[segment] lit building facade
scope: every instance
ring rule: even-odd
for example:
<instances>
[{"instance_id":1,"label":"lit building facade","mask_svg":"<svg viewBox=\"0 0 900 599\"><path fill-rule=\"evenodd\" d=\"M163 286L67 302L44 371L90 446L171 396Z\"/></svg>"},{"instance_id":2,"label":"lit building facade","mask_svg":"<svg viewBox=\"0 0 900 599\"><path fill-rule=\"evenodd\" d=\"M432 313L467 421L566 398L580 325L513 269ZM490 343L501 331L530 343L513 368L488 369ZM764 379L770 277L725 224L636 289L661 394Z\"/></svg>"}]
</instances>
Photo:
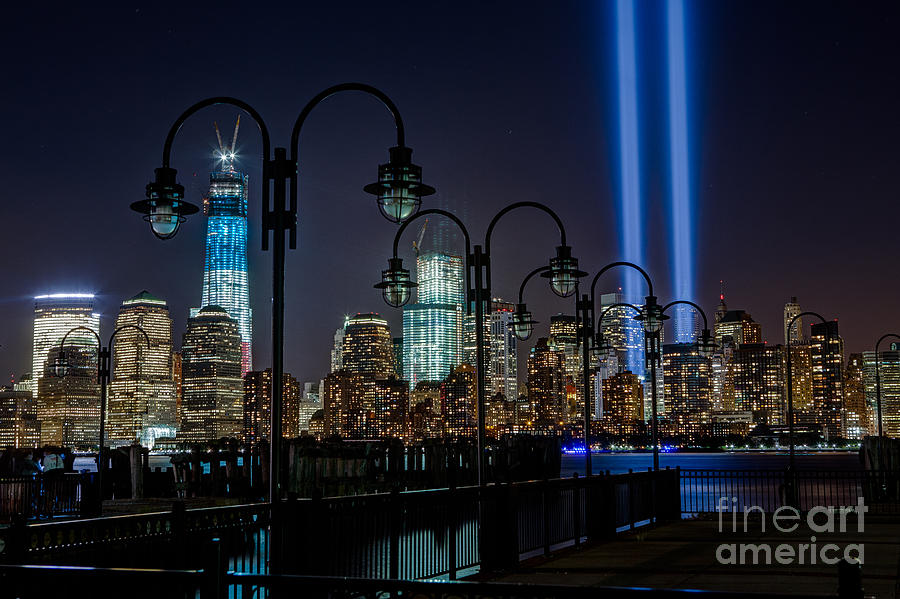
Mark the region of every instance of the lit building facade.
<instances>
[{"instance_id":1,"label":"lit building facade","mask_svg":"<svg viewBox=\"0 0 900 599\"><path fill-rule=\"evenodd\" d=\"M0 389L0 448L37 448L40 443L40 425L37 419L36 401L29 389L16 390Z\"/></svg>"},{"instance_id":2,"label":"lit building facade","mask_svg":"<svg viewBox=\"0 0 900 599\"><path fill-rule=\"evenodd\" d=\"M444 436L452 438L465 437L475 437L477 429L477 411L476 376L474 367L468 364L462 364L454 369L441 385L441 413L444 429Z\"/></svg>"},{"instance_id":3,"label":"lit building facade","mask_svg":"<svg viewBox=\"0 0 900 599\"><path fill-rule=\"evenodd\" d=\"M502 394L506 400L514 401L517 396L518 377L517 366L517 340L513 328L513 315L515 311L515 305L496 298L492 301L489 317L490 334L489 341L489 366L487 377L488 395Z\"/></svg>"},{"instance_id":4,"label":"lit building facade","mask_svg":"<svg viewBox=\"0 0 900 599\"><path fill-rule=\"evenodd\" d=\"M721 347L725 345L737 346L743 344L758 344L763 342L762 337L761 326L752 319L751 315L742 310L730 310L721 315L714 326L714 333L716 344Z\"/></svg>"},{"instance_id":5,"label":"lit building facade","mask_svg":"<svg viewBox=\"0 0 900 599\"><path fill-rule=\"evenodd\" d=\"M122 303L116 322L117 333L113 346L113 370L108 392L108 439L129 444L137 440L146 446L152 446L154 439L161 437L174 437L176 433L176 392L173 370L172 322L166 302L144 291ZM144 330L146 337L135 326Z\"/></svg>"},{"instance_id":6,"label":"lit building facade","mask_svg":"<svg viewBox=\"0 0 900 599\"><path fill-rule=\"evenodd\" d=\"M69 366L66 376L59 377L54 375L52 367L60 352L59 346L50 349L44 374L38 381L37 402L37 417L40 423L40 445L80 448L96 448L99 442L100 406L99 386L97 382L97 360L96 341L93 346L70 347L67 340L65 351L65 360Z\"/></svg>"},{"instance_id":7,"label":"lit building facade","mask_svg":"<svg viewBox=\"0 0 900 599\"><path fill-rule=\"evenodd\" d=\"M624 439L631 435L638 433L643 429L644 419L644 411L643 384L635 374L627 371L610 376L602 381L602 391L603 402L599 420L599 431L620 439Z\"/></svg>"},{"instance_id":8,"label":"lit building facade","mask_svg":"<svg viewBox=\"0 0 900 599\"><path fill-rule=\"evenodd\" d=\"M771 346L762 343L740 344L735 348L729 366L734 392L734 411L752 412L755 423L768 426L786 424L786 398L783 345Z\"/></svg>"},{"instance_id":9,"label":"lit building facade","mask_svg":"<svg viewBox=\"0 0 900 599\"><path fill-rule=\"evenodd\" d=\"M439 381L448 376L453 368L463 362L463 350L462 346L465 297L464 285L465 275L465 262L463 257L439 252L428 252L417 256L417 303L403 307L403 373L412 390L420 381Z\"/></svg>"},{"instance_id":10,"label":"lit building facade","mask_svg":"<svg viewBox=\"0 0 900 599\"><path fill-rule=\"evenodd\" d=\"M842 437L843 379L843 341L839 334L837 321L829 321L822 323L814 323L811 327L810 343L812 362L812 373L813 404L817 424L821 426L825 439L833 439Z\"/></svg>"},{"instance_id":11,"label":"lit building facade","mask_svg":"<svg viewBox=\"0 0 900 599\"><path fill-rule=\"evenodd\" d=\"M534 407L534 426L540 428L559 429L564 422L563 418L566 411L566 383L565 358L563 353L553 350L549 345L547 338L540 338L531 350L527 363L528 377L528 400Z\"/></svg>"},{"instance_id":12,"label":"lit building facade","mask_svg":"<svg viewBox=\"0 0 900 599\"><path fill-rule=\"evenodd\" d=\"M880 381L882 412L882 424L884 436L892 438L900 438L900 352L893 343L890 350L879 350L878 369ZM870 434L878 435L875 351L865 351L863 355L863 361L866 401L870 418Z\"/></svg>"},{"instance_id":13,"label":"lit building facade","mask_svg":"<svg viewBox=\"0 0 900 599\"><path fill-rule=\"evenodd\" d=\"M396 438L408 441L409 435L408 423L409 409L409 388L407 382L394 377L378 380L374 384L374 415L376 434L377 438Z\"/></svg>"},{"instance_id":14,"label":"lit building facade","mask_svg":"<svg viewBox=\"0 0 900 599\"><path fill-rule=\"evenodd\" d=\"M243 440L251 444L270 439L271 427L271 405L272 369L261 371L250 371L243 376ZM282 432L283 438L294 438L300 435L299 417L300 397L300 389L298 381L288 373L283 373Z\"/></svg>"},{"instance_id":15,"label":"lit building facade","mask_svg":"<svg viewBox=\"0 0 900 599\"><path fill-rule=\"evenodd\" d=\"M203 207L207 219L206 254L201 303L201 308L212 305L221 307L237 322L241 338L241 375L252 369L252 312L250 306L247 252L247 210L249 189L247 175L234 169L234 156L223 152L221 169L211 173L208 197L204 198Z\"/></svg>"},{"instance_id":16,"label":"lit building facade","mask_svg":"<svg viewBox=\"0 0 900 599\"><path fill-rule=\"evenodd\" d=\"M35 297L34 311L33 350L31 385L32 394L37 397L38 383L45 375L48 356L51 348L58 347L65 335L75 327L85 327L99 334L100 330L99 314L94 311L94 294L68 293L54 293ZM97 341L93 334L86 331L75 331L68 335L66 342L66 348L74 347L91 348L96 366Z\"/></svg>"},{"instance_id":17,"label":"lit building facade","mask_svg":"<svg viewBox=\"0 0 900 599\"><path fill-rule=\"evenodd\" d=\"M862 354L851 354L848 359L847 365L844 371L842 423L842 436L846 439L861 439L870 433L870 422L865 390L865 373L864 362ZM877 434L877 427L873 434Z\"/></svg>"},{"instance_id":18,"label":"lit building facade","mask_svg":"<svg viewBox=\"0 0 900 599\"><path fill-rule=\"evenodd\" d=\"M701 435L703 427L709 420L711 409L712 386L711 381L711 366L709 358L700 354L696 344L692 343L679 343L662 346L662 367L664 375L665 401L667 409L667 415L674 427L675 433L695 441Z\"/></svg>"},{"instance_id":19,"label":"lit building facade","mask_svg":"<svg viewBox=\"0 0 900 599\"><path fill-rule=\"evenodd\" d=\"M350 372L367 376L373 379L384 379L395 375L394 365L393 342L388 323L384 318L374 313L355 315L346 321L341 348L341 368Z\"/></svg>"},{"instance_id":20,"label":"lit building facade","mask_svg":"<svg viewBox=\"0 0 900 599\"><path fill-rule=\"evenodd\" d=\"M787 346L790 339L790 346L799 345L803 338L803 321L802 317L797 319L791 327L791 322L802 313L802 309L797 300L797 297L791 297L789 302L785 304L783 312L784 332L784 341ZM790 331L787 330L790 326Z\"/></svg>"},{"instance_id":21,"label":"lit building facade","mask_svg":"<svg viewBox=\"0 0 900 599\"><path fill-rule=\"evenodd\" d=\"M323 402L324 406L324 436L339 436L346 439L360 439L373 438L375 434L374 419L374 411L367 408L368 399L366 395L367 390L373 383L360 374L343 370L329 373L324 380ZM374 388L371 402L374 404Z\"/></svg>"},{"instance_id":22,"label":"lit building facade","mask_svg":"<svg viewBox=\"0 0 900 599\"><path fill-rule=\"evenodd\" d=\"M242 362L240 329L238 323L223 308L216 306L206 306L200 310L196 316L189 319L182 343L182 403L181 426L177 436L185 441L200 442L217 440L223 437L239 438L243 430L243 381L241 377Z\"/></svg>"}]
</instances>

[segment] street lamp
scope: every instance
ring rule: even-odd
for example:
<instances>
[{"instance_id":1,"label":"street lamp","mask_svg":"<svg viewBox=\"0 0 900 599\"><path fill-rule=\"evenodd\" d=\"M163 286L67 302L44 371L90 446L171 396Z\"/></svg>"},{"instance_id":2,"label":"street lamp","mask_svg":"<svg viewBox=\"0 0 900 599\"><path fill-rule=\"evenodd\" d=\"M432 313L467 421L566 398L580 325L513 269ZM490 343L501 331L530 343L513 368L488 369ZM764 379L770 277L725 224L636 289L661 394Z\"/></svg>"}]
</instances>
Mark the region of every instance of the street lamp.
<instances>
[{"instance_id":1,"label":"street lamp","mask_svg":"<svg viewBox=\"0 0 900 599\"><path fill-rule=\"evenodd\" d=\"M814 312L802 312L791 319L786 330L787 362L788 407L789 461L789 469L793 474L795 467L794 417L793 402L792 368L791 339L791 332L796 322L802 317L807 315L815 317L819 319L821 323L826 324L825 318Z\"/></svg>"},{"instance_id":2,"label":"street lamp","mask_svg":"<svg viewBox=\"0 0 900 599\"><path fill-rule=\"evenodd\" d=\"M64 377L70 372L71 366L65 358L65 343L69 335L76 331L86 331L92 334L98 343L98 355L97 378L101 393L100 402L100 414L99 443L97 464L98 468L97 485L99 490L97 511L98 515L102 515L103 490L102 484L104 464L103 455L105 440L105 427L107 396L107 388L111 373L111 352L114 340L119 332L127 328L137 329L143 336L149 350L150 346L149 338L144 330L138 325L127 324L117 328L109 338L107 345L103 347L101 338L97 332L85 326L74 327L63 336L58 354L53 366L53 374L58 377Z\"/></svg>"},{"instance_id":3,"label":"street lamp","mask_svg":"<svg viewBox=\"0 0 900 599\"><path fill-rule=\"evenodd\" d=\"M393 101L377 88L362 83L344 83L325 89L308 102L299 114L291 132L290 158L285 148L277 147L271 152L269 131L259 113L249 104L232 97L213 97L196 103L179 116L170 128L164 144L161 168L156 170L156 180L147 186L147 199L130 205L132 209L144 215L159 238L172 238L186 215L196 212L197 208L183 200L183 187L175 182L176 171L170 167L171 146L185 120L202 109L216 104L228 104L241 109L250 115L259 127L262 140L262 179L261 183L262 251L269 251L269 231L273 236L272 345L272 382L270 419L270 484L268 494L273 507L273 517L277 500L281 495L281 437L283 389L284 301L285 266L285 232L289 235L289 249L296 249L298 201L298 153L300 132L310 112L324 100L337 93L348 91L362 92L378 98L394 117L397 133L397 145L389 149L389 162L378 166L378 182L365 186L364 190L375 195L380 212L391 222L404 222L417 211L422 197L435 193L433 188L421 182L421 168L411 162L412 150L405 145L405 132L401 116ZM278 525L272 525L272 547L280 547L282 533ZM277 549L272 552L271 572L280 572L280 553ZM396 301L403 299L402 295L391 297ZM274 196L270 203L270 185Z\"/></svg>"},{"instance_id":4,"label":"street lamp","mask_svg":"<svg viewBox=\"0 0 900 599\"><path fill-rule=\"evenodd\" d=\"M550 259L546 268L551 288L556 294L565 297L575 292L577 280L586 274L578 269L578 262L571 254L571 248L567 245L564 226L556 213L547 206L537 202L523 201L508 205L496 214L487 228L484 245L471 246L469 233L463 222L450 212L438 209L431 209L419 211L402 223L395 236L393 247L393 256L389 261L389 268L382 272L382 281L376 285L389 305L396 307L404 305L409 299L409 289L416 285L409 281L409 273L403 268L398 253L400 238L407 227L418 218L433 214L441 215L450 219L459 227L464 236L466 256L466 285L468 292L468 304L474 304L476 341L477 405L477 463L478 485L484 485L485 416L486 376L484 345L484 304L491 300L491 241L493 230L501 218L512 210L529 207L543 211L554 219L560 234L560 244L556 249L556 256ZM519 312L519 334L529 334L534 322L527 310Z\"/></svg>"},{"instance_id":5,"label":"street lamp","mask_svg":"<svg viewBox=\"0 0 900 599\"><path fill-rule=\"evenodd\" d=\"M622 261L617 261L606 265L595 274L591 283L590 294L583 294L576 305L579 320L588 326L582 326L583 382L586 396L590 387L589 355L596 301L596 286L600 277L612 268L621 267L629 268L638 271L646 282L648 290L644 308L639 310L636 320L642 320L644 315L651 315L645 324L645 352L650 358L651 375L652 421L653 467L657 470L659 461L658 450L656 364L655 355L652 350L654 346L651 341L658 338L658 333L662 326L662 320L668 317L661 314L654 295L652 282L646 271L634 263ZM589 403L585 401L584 415L586 438L591 428L590 410ZM586 465L586 475L591 475L591 465L589 460Z\"/></svg>"},{"instance_id":6,"label":"street lamp","mask_svg":"<svg viewBox=\"0 0 900 599\"><path fill-rule=\"evenodd\" d=\"M878 438L883 437L882 404L880 376L880 360L879 347L882 341L888 338L894 338L900 340L900 335L888 333L879 338L875 346L875 358L876 392L877 424L878 424Z\"/></svg>"}]
</instances>

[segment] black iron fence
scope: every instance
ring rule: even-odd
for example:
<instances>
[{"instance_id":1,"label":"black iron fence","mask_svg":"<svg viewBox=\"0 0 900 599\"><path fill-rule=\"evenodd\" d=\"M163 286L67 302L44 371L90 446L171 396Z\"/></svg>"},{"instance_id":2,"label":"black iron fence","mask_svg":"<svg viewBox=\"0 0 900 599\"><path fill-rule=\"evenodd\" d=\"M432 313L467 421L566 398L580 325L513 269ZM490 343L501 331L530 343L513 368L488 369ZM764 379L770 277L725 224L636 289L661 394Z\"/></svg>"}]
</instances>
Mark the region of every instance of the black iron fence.
<instances>
[{"instance_id":1,"label":"black iron fence","mask_svg":"<svg viewBox=\"0 0 900 599\"><path fill-rule=\"evenodd\" d=\"M803 512L818 506L853 506L862 500L871 513L900 513L900 471L893 472L858 470L837 471L783 470L680 470L681 512L687 515L756 508L768 513L789 504Z\"/></svg>"},{"instance_id":2,"label":"black iron fence","mask_svg":"<svg viewBox=\"0 0 900 599\"><path fill-rule=\"evenodd\" d=\"M60 516L77 516L81 514L83 500L88 501L94 488L93 475L87 474L58 472L31 476L8 476L0 477L0 524L18 518L33 519L50 518Z\"/></svg>"},{"instance_id":3,"label":"black iron fence","mask_svg":"<svg viewBox=\"0 0 900 599\"><path fill-rule=\"evenodd\" d=\"M461 571L478 566L488 569L515 565L523 557L582 542L586 538L612 537L617 531L662 519L679 519L678 474L677 470L493 485L331 498L300 499L279 503L276 524L284 529L282 552L288 573L391 579L456 578ZM231 572L266 573L270 550L268 530L272 522L268 503L189 510L176 502L174 511L21 525L0 530L0 562L15 563L182 569L197 568L203 546L214 537L221 539Z\"/></svg>"}]
</instances>

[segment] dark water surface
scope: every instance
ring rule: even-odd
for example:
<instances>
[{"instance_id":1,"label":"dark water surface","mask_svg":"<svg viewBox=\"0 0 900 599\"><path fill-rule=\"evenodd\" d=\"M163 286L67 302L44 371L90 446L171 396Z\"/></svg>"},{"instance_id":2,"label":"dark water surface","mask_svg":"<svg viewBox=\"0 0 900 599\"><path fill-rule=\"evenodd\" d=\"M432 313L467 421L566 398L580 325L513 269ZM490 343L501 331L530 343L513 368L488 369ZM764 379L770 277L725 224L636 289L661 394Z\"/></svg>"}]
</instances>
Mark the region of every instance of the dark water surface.
<instances>
[{"instance_id":1,"label":"dark water surface","mask_svg":"<svg viewBox=\"0 0 900 599\"><path fill-rule=\"evenodd\" d=\"M666 467L699 470L784 470L788 465L789 457L787 452L772 452L711 452L707 453L675 452L660 454L660 468ZM863 466L857 451L836 452L796 452L795 457L797 469L822 470L859 470ZM635 471L646 470L652 466L652 452L623 452L621 453L596 453L592 455L592 469L595 474L608 471L613 474L626 473L630 469ZM561 477L570 477L576 472L580 475L584 474L585 459L583 455L566 455L562 455L561 468Z\"/></svg>"}]
</instances>

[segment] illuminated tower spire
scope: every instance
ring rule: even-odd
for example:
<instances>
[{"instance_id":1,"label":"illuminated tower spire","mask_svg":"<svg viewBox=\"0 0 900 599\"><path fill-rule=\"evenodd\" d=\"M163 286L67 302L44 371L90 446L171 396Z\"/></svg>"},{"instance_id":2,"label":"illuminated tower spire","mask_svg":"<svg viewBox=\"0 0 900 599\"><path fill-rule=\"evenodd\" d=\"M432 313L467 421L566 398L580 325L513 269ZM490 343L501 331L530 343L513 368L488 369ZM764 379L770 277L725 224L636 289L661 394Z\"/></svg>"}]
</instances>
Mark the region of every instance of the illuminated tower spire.
<instances>
[{"instance_id":1,"label":"illuminated tower spire","mask_svg":"<svg viewBox=\"0 0 900 599\"><path fill-rule=\"evenodd\" d=\"M235 147L239 124L238 117L230 147L224 146L217 123L215 129L219 144L217 170L211 173L209 192L203 203L207 221L206 256L201 303L201 308L212 305L221 307L238 323L241 339L241 374L252 369L252 312L250 308L247 251L247 223L248 175L234 169L236 156Z\"/></svg>"},{"instance_id":2,"label":"illuminated tower spire","mask_svg":"<svg viewBox=\"0 0 900 599\"><path fill-rule=\"evenodd\" d=\"M727 307L724 298L724 280L720 280L720 302L716 309L715 316L715 322L717 323L721 321L724 317L727 311Z\"/></svg>"}]
</instances>

